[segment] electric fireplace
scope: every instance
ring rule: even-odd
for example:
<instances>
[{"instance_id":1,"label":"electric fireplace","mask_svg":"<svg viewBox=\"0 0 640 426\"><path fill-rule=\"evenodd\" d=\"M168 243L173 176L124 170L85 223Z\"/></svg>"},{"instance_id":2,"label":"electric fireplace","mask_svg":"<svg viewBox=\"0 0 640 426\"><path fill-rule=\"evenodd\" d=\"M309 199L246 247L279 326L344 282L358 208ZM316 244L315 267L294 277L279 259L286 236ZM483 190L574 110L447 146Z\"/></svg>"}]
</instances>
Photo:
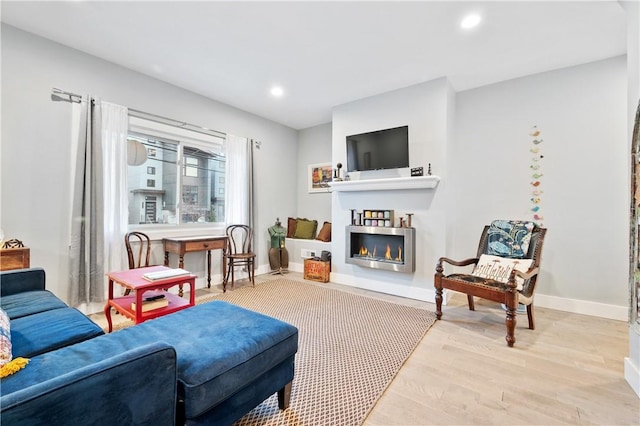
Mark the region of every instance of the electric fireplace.
<instances>
[{"instance_id":1,"label":"electric fireplace","mask_svg":"<svg viewBox=\"0 0 640 426\"><path fill-rule=\"evenodd\" d=\"M403 228L360 226L346 226L345 251L345 263L358 265L364 267L401 272L415 272L415 228Z\"/></svg>"}]
</instances>

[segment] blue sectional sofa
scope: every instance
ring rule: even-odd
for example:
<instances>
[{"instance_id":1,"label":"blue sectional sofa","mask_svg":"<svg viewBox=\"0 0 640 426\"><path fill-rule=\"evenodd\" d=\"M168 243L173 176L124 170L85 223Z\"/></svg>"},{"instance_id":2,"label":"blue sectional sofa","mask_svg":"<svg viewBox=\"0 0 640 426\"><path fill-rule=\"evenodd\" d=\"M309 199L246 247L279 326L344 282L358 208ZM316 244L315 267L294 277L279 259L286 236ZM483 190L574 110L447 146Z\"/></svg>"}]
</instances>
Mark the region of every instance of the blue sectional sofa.
<instances>
[{"instance_id":1,"label":"blue sectional sofa","mask_svg":"<svg viewBox=\"0 0 640 426\"><path fill-rule=\"evenodd\" d=\"M287 408L293 375L294 360L298 342L297 328L279 320L220 301L203 304L109 334L104 334L96 324L46 290L44 269L34 268L0 273L0 304L10 317L13 355L31 358L27 367L0 381L0 423L37 425L88 424L96 425L131 424L167 425L180 424L204 424L227 425L237 420L268 397L277 392L281 409Z\"/></svg>"}]
</instances>

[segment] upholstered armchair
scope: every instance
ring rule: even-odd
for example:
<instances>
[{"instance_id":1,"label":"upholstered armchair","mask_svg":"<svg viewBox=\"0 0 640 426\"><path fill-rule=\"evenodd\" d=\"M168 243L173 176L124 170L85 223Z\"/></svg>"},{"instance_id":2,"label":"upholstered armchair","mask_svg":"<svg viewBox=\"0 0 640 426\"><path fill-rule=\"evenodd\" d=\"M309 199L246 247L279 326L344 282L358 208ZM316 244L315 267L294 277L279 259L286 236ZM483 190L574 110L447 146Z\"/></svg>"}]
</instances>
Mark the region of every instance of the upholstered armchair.
<instances>
[{"instance_id":1,"label":"upholstered armchair","mask_svg":"<svg viewBox=\"0 0 640 426\"><path fill-rule=\"evenodd\" d=\"M469 310L475 310L474 296L504 304L506 308L507 345L511 347L515 344L516 311L519 304L526 306L529 329L535 330L533 303L535 290L540 269L541 255L546 229L538 226L531 222L495 220L490 226L485 226L480 238L476 257L458 261L443 257L438 260L434 280L436 295L436 316L439 321L442 317L443 288L467 294ZM445 276L444 269L445 263L455 267L474 265L472 273L452 273Z\"/></svg>"}]
</instances>

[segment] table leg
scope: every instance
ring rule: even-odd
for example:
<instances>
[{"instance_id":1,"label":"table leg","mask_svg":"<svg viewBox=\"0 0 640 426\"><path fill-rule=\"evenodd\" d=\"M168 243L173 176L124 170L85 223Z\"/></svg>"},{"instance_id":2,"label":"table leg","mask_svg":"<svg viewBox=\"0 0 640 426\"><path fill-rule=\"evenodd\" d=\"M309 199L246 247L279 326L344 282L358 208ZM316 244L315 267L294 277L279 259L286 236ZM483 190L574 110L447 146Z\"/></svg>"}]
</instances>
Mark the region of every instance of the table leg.
<instances>
[{"instance_id":1,"label":"table leg","mask_svg":"<svg viewBox=\"0 0 640 426\"><path fill-rule=\"evenodd\" d=\"M222 267L223 287L223 292L226 292L226 288L228 280L227 279L227 263L226 252L228 248L228 242L225 242L225 245L222 251Z\"/></svg>"},{"instance_id":2,"label":"table leg","mask_svg":"<svg viewBox=\"0 0 640 426\"><path fill-rule=\"evenodd\" d=\"M182 254L180 254L179 259L179 268L183 269L184 267L184 255ZM179 297L183 297L183 284L180 284L179 287L179 294L178 292Z\"/></svg>"},{"instance_id":3,"label":"table leg","mask_svg":"<svg viewBox=\"0 0 640 426\"><path fill-rule=\"evenodd\" d=\"M111 308L111 307L107 301L107 303L104 309L104 313L108 323L108 332L109 334L112 330Z\"/></svg>"},{"instance_id":4,"label":"table leg","mask_svg":"<svg viewBox=\"0 0 640 426\"><path fill-rule=\"evenodd\" d=\"M104 312L108 323L108 332L110 333L112 330L111 308L109 301L113 299L113 285L114 283L112 279L109 279L108 288L108 301L105 306Z\"/></svg>"},{"instance_id":5,"label":"table leg","mask_svg":"<svg viewBox=\"0 0 640 426\"><path fill-rule=\"evenodd\" d=\"M207 253L207 259L208 263L207 265L208 279L207 277L208 284L208 288L211 288L211 250L208 250Z\"/></svg>"},{"instance_id":6,"label":"table leg","mask_svg":"<svg viewBox=\"0 0 640 426\"><path fill-rule=\"evenodd\" d=\"M190 304L191 306L195 306L195 292L196 294L195 285L195 278L191 279L190 279L189 283L190 287Z\"/></svg>"}]
</instances>

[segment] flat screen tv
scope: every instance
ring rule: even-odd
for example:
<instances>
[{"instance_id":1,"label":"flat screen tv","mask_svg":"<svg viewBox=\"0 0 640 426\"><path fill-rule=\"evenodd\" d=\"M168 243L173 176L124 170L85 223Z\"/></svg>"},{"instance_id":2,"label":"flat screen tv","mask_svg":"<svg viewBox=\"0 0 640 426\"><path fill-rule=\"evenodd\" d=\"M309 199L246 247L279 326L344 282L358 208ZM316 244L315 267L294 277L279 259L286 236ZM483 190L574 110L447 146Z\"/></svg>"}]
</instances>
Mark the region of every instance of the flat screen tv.
<instances>
[{"instance_id":1,"label":"flat screen tv","mask_svg":"<svg viewBox=\"0 0 640 426\"><path fill-rule=\"evenodd\" d=\"M408 126L397 127L348 136L346 137L347 151L347 168L349 172L388 169L404 168L409 167Z\"/></svg>"}]
</instances>

